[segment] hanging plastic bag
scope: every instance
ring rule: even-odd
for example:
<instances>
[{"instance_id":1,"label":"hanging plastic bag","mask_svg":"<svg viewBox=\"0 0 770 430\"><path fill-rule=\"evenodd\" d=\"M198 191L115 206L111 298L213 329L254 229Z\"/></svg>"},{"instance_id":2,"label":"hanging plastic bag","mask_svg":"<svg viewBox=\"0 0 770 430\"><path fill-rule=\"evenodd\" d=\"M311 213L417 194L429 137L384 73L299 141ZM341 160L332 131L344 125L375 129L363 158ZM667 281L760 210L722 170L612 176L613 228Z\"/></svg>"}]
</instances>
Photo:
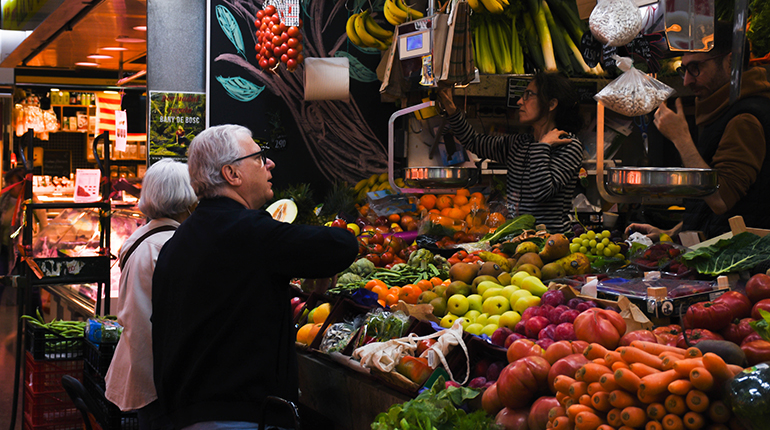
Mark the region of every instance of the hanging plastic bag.
<instances>
[{"instance_id":1,"label":"hanging plastic bag","mask_svg":"<svg viewBox=\"0 0 770 430\"><path fill-rule=\"evenodd\" d=\"M641 13L633 0L599 0L597 4L592 11L589 18L589 28L594 37L600 42L609 46L623 46L631 42L639 33L643 26Z\"/></svg>"},{"instance_id":2,"label":"hanging plastic bag","mask_svg":"<svg viewBox=\"0 0 770 430\"><path fill-rule=\"evenodd\" d=\"M594 99L601 102L605 107L623 115L631 117L648 114L656 108L673 94L673 89L657 80L646 75L633 67L633 62L630 58L613 55L617 65L624 73L614 80L595 95Z\"/></svg>"}]
</instances>

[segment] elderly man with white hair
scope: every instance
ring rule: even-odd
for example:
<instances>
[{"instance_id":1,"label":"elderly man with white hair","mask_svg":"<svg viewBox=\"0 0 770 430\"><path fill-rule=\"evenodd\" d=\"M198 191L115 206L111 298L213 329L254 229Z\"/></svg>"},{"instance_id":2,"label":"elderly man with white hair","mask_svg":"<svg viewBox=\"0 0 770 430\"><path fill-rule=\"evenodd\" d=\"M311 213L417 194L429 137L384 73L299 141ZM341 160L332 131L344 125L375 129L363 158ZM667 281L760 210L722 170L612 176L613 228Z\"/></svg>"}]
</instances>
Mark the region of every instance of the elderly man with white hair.
<instances>
[{"instance_id":1,"label":"elderly man with white hair","mask_svg":"<svg viewBox=\"0 0 770 430\"><path fill-rule=\"evenodd\" d=\"M275 164L252 138L249 129L236 125L221 125L204 130L190 143L188 159L192 185L201 200L196 210L181 226L161 251L153 279L153 334L154 376L160 402L179 430L258 429L267 396L275 396L296 402L298 398L298 368L294 342L296 337L290 305L292 278L328 278L346 269L357 258L358 246L355 236L345 229L284 223L273 219L262 207L273 197L271 178ZM264 423L267 429L292 427L293 416L280 408L267 407Z\"/></svg>"},{"instance_id":2,"label":"elderly man with white hair","mask_svg":"<svg viewBox=\"0 0 770 430\"><path fill-rule=\"evenodd\" d=\"M124 328L106 377L106 397L124 411L138 410L139 429L162 428L164 422L168 423L159 406L153 378L153 364L151 336L152 294L152 278L158 256L162 247L172 236L177 227L190 215L198 200L191 185L187 165L167 158L152 165L146 172L142 182L142 187L138 208L150 221L135 231L124 243L119 253L121 272L118 308L118 321Z\"/></svg>"}]
</instances>

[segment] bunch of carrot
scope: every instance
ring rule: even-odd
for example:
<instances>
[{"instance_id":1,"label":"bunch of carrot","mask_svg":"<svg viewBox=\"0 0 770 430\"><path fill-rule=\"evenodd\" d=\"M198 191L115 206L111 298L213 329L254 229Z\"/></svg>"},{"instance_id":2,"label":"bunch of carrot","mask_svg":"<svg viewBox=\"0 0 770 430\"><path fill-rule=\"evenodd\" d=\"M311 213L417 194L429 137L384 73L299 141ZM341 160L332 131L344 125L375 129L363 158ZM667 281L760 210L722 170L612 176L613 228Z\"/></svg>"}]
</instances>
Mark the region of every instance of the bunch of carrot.
<instances>
[{"instance_id":1,"label":"bunch of carrot","mask_svg":"<svg viewBox=\"0 0 770 430\"><path fill-rule=\"evenodd\" d=\"M578 369L573 377L561 375L554 380L556 396L561 406L550 410L548 428L555 430L629 430L633 429L656 430L727 430L732 418L730 409L719 399L719 387L744 368L726 363L721 357L712 353L703 354L696 348L684 349L650 342L634 341L631 345L609 350L597 343L591 343L583 353L591 361Z\"/></svg>"}]
</instances>

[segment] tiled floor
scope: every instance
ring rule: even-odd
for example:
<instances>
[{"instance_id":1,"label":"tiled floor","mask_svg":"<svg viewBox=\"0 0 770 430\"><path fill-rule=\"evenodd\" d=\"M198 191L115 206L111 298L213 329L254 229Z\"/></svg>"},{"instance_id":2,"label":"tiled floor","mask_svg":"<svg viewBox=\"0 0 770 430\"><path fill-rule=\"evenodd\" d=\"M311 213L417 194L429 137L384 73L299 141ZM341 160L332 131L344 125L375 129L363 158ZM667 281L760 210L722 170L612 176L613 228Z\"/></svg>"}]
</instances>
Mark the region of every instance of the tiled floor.
<instances>
[{"instance_id":1,"label":"tiled floor","mask_svg":"<svg viewBox=\"0 0 770 430\"><path fill-rule=\"evenodd\" d=\"M17 309L15 305L16 290L6 287L0 300L0 430L20 430L22 426L23 417L21 405L22 405L23 392L20 385L18 405L18 411L14 428L10 427L12 414L14 373L15 365L15 335L17 327Z\"/></svg>"}]
</instances>

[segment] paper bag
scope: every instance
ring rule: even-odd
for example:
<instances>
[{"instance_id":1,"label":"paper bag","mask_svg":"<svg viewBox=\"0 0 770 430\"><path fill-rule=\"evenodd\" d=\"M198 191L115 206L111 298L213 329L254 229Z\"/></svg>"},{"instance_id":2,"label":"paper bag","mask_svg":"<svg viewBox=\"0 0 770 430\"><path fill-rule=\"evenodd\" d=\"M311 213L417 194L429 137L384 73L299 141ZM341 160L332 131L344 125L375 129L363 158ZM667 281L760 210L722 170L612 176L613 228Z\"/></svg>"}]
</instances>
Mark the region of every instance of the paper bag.
<instances>
[{"instance_id":1,"label":"paper bag","mask_svg":"<svg viewBox=\"0 0 770 430\"><path fill-rule=\"evenodd\" d=\"M618 300L618 305L621 311L620 314L626 322L626 333L637 330L652 330L654 325L642 311L626 297L621 295Z\"/></svg>"}]
</instances>

